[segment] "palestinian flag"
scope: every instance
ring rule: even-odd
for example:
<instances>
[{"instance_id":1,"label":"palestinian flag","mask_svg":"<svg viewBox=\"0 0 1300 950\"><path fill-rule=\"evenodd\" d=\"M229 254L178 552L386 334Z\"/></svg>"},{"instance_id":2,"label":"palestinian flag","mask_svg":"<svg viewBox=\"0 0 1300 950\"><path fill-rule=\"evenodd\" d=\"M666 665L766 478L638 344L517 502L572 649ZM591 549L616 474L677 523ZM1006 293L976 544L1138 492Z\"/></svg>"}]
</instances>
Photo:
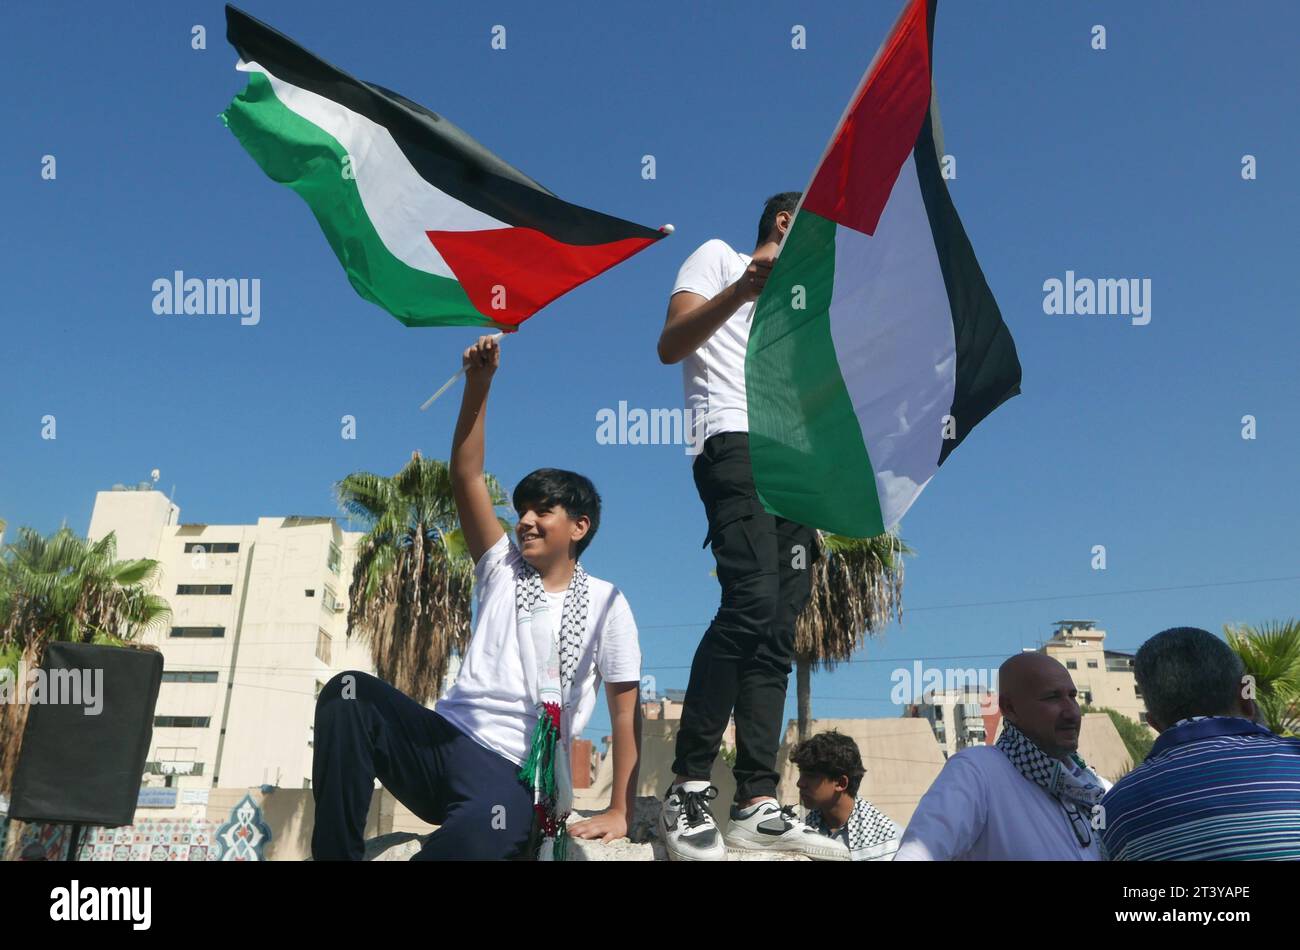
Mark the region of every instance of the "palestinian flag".
<instances>
[{"instance_id":1,"label":"palestinian flag","mask_svg":"<svg viewBox=\"0 0 1300 950\"><path fill-rule=\"evenodd\" d=\"M289 186L307 202L357 292L410 326L495 325L510 330L556 298L655 242L666 233L568 203L496 156L444 118L394 92L354 78L317 57L263 23L227 5L227 38L241 57L236 69L249 74L249 83L222 115L223 121L271 179Z\"/></svg>"},{"instance_id":2,"label":"palestinian flag","mask_svg":"<svg viewBox=\"0 0 1300 950\"><path fill-rule=\"evenodd\" d=\"M797 210L765 289L755 306L745 363L751 451L756 488L767 509L788 519L851 537L870 537L894 527L951 452L987 414L1020 391L1021 371L1015 346L960 223L941 174L938 117L932 98L931 63L935 0L910 0L853 96Z\"/></svg>"}]
</instances>

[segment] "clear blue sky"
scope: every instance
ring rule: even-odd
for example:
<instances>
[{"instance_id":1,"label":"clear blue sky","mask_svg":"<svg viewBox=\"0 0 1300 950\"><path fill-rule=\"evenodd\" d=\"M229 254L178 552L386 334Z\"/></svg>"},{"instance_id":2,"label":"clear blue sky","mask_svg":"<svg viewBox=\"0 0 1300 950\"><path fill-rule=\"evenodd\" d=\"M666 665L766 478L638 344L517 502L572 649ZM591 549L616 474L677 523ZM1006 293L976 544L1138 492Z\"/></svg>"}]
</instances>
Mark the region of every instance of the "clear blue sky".
<instances>
[{"instance_id":1,"label":"clear blue sky","mask_svg":"<svg viewBox=\"0 0 1300 950\"><path fill-rule=\"evenodd\" d=\"M813 680L815 716L892 716L889 672L917 658L971 656L933 665L988 665L1045 637L1059 617L1096 617L1114 648L1133 648L1165 626L1263 620L1300 614L1298 580L1133 594L1124 591L1298 575L1300 428L1295 287L1300 11L1294 4L939 2L934 68L948 151L958 159L953 198L1016 341L1024 369L1023 394L998 410L955 452L903 522L902 535L920 553L907 567L906 616L848 665ZM96 491L161 470L187 521L242 523L267 515L336 513L330 486L350 470L396 471L414 450L446 457L459 388L425 414L416 408L455 368L472 330L410 330L354 294L302 200L266 178L216 117L242 85L219 3L157 2L104 6L52 2L8 8L2 39L11 88L0 107L5 214L3 367L0 371L0 517L49 532L65 521L84 533ZM678 407L681 369L659 365L654 348L677 265L714 235L748 251L764 197L804 186L848 97L901 6L900 0L851 3L465 4L247 0L245 8L346 70L426 103L566 199L654 226L674 222L677 234L555 303L506 342L490 411L488 467L509 485L536 466L553 465L589 473L605 496L604 520L586 566L624 589L641 626L646 668L663 688L685 686L691 654L719 599L700 506L680 447L597 445L595 413L606 406ZM180 268L188 276L261 278L261 325L243 328L232 318L155 316L150 283ZM1044 315L1042 282L1071 269L1081 276L1151 278L1152 321ZM357 417L358 439L339 439L341 415ZM1242 155L1257 156L1258 181L1241 180ZM507 50L489 49L492 25L507 26ZM41 416L56 415L58 440L41 440ZM207 50L190 49L192 25L207 26ZM1258 439L1240 438L1242 415L1257 416ZM1090 48L1092 25L1107 26L1107 50ZM1094 544L1106 545L1108 570L1090 569ZM807 50L791 50L792 25L807 27ZM44 154L57 157L57 180L40 179ZM657 179L641 179L642 155L657 157ZM1060 596L1043 602L940 608ZM589 735L608 726L602 708Z\"/></svg>"}]
</instances>

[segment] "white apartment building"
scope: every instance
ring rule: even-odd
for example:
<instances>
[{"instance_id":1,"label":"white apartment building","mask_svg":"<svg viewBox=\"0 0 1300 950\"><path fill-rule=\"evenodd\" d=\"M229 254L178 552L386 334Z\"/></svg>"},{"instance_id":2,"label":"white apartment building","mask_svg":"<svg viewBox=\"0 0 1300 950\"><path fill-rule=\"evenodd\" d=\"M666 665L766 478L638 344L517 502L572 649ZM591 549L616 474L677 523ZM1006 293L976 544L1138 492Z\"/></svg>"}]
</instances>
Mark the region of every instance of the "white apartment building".
<instances>
[{"instance_id":1,"label":"white apartment building","mask_svg":"<svg viewBox=\"0 0 1300 950\"><path fill-rule=\"evenodd\" d=\"M1055 623L1056 629L1052 636L1038 651L1052 657L1062 663L1069 672L1078 691L1078 702L1097 708L1111 708L1138 723L1146 724L1146 710L1133 671L1133 654L1105 649L1106 632L1096 627L1096 622L1091 620L1063 620Z\"/></svg>"},{"instance_id":2,"label":"white apartment building","mask_svg":"<svg viewBox=\"0 0 1300 950\"><path fill-rule=\"evenodd\" d=\"M922 702L906 706L904 718L924 718L930 722L936 739L946 758L967 747L986 744L988 723L984 714L994 715L993 727L996 733L997 726L998 704L996 693L983 686L974 684L960 688L928 691L922 695Z\"/></svg>"},{"instance_id":3,"label":"white apartment building","mask_svg":"<svg viewBox=\"0 0 1300 950\"><path fill-rule=\"evenodd\" d=\"M157 806L174 796L176 806L203 804L207 788L269 785L291 788L310 787L315 696L333 674L350 668L374 672L368 647L347 638L346 604L359 532L347 531L332 517L259 517L255 525L182 524L178 507L147 482L97 493L88 535L94 541L116 531L119 558L151 558L160 562L161 578L154 591L168 601L173 611L167 630L143 638L163 651L164 669L144 787L176 789L177 793L159 792Z\"/></svg>"}]
</instances>

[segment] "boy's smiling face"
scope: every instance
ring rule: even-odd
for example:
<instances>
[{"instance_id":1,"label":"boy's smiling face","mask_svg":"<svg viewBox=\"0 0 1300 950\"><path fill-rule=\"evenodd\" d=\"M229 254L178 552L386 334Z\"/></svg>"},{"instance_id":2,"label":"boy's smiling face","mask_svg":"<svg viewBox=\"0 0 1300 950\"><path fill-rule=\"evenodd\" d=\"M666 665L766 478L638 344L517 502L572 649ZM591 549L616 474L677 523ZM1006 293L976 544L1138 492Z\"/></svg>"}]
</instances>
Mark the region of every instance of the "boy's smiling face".
<instances>
[{"instance_id":1,"label":"boy's smiling face","mask_svg":"<svg viewBox=\"0 0 1300 950\"><path fill-rule=\"evenodd\" d=\"M519 512L519 520L515 528L517 544L524 559L534 567L540 569L570 558L570 546L586 535L590 522L585 516L571 517L563 506L544 502L529 502Z\"/></svg>"}]
</instances>

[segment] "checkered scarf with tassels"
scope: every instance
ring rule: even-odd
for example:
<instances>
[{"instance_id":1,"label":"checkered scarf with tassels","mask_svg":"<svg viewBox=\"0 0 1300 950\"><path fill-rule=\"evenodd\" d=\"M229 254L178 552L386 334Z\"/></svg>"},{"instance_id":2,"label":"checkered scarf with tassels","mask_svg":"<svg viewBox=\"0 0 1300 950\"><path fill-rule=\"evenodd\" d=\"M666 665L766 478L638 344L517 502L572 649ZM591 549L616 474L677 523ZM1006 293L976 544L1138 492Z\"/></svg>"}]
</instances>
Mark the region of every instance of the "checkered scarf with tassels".
<instances>
[{"instance_id":1,"label":"checkered scarf with tassels","mask_svg":"<svg viewBox=\"0 0 1300 950\"><path fill-rule=\"evenodd\" d=\"M1094 806L1100 801L1106 790L1095 774L1077 754L1071 753L1070 758L1078 770L1078 774L1070 770L1064 762L1048 756L1031 740L1012 723L1004 720L1002 733L996 744L1023 777L1042 788L1060 803L1081 847L1088 847L1092 840L1091 821Z\"/></svg>"},{"instance_id":2,"label":"checkered scarf with tassels","mask_svg":"<svg viewBox=\"0 0 1300 950\"><path fill-rule=\"evenodd\" d=\"M529 756L519 772L519 778L533 791L535 821L530 845L537 860L564 860L568 842L566 823L573 802L572 780L567 751L569 736L564 735L566 698L572 687L585 634L589 609L588 576L580 564L575 564L573 575L564 597L561 620L554 628L549 658L538 657L538 719L533 732ZM521 633L530 635L534 608L546 598L539 571L523 561L521 571L516 580L516 612Z\"/></svg>"}]
</instances>

